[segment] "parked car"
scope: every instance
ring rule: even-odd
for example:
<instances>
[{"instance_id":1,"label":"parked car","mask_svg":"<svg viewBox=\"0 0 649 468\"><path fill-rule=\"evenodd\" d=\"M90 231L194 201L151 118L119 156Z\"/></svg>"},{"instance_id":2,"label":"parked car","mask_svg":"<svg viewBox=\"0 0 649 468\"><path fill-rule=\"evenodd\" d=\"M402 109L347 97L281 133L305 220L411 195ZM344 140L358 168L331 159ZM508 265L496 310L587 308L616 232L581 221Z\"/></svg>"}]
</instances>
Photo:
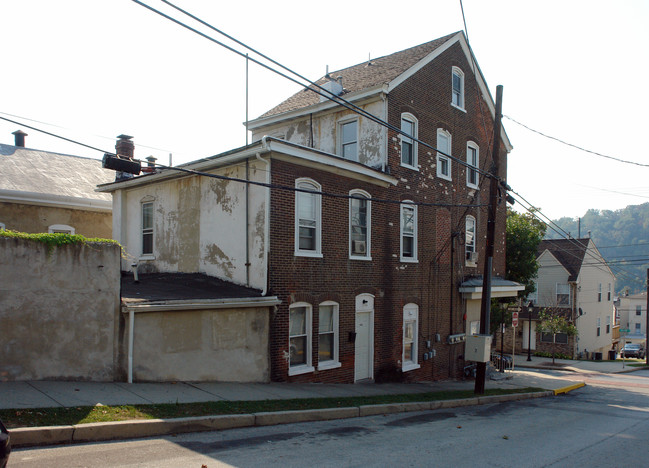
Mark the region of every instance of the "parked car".
<instances>
[{"instance_id":1,"label":"parked car","mask_svg":"<svg viewBox=\"0 0 649 468\"><path fill-rule=\"evenodd\" d=\"M626 343L622 351L623 357L627 358L632 357L642 359L645 357L645 351L641 345L630 343Z\"/></svg>"},{"instance_id":2,"label":"parked car","mask_svg":"<svg viewBox=\"0 0 649 468\"><path fill-rule=\"evenodd\" d=\"M8 462L9 455L11 450L10 439L9 433L4 425L0 419L0 468L5 468Z\"/></svg>"}]
</instances>

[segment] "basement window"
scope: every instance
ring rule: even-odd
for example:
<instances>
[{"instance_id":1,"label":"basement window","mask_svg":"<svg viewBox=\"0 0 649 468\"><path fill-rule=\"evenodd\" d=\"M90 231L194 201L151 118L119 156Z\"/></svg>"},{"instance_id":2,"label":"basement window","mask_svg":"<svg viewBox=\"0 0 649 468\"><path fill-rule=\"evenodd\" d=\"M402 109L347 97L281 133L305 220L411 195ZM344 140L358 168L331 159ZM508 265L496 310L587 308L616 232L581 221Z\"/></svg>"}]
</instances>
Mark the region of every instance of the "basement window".
<instances>
[{"instance_id":1,"label":"basement window","mask_svg":"<svg viewBox=\"0 0 649 468\"><path fill-rule=\"evenodd\" d=\"M67 225L59 224L55 224L48 227L48 233L58 233L71 234L75 234L75 228L71 226Z\"/></svg>"}]
</instances>

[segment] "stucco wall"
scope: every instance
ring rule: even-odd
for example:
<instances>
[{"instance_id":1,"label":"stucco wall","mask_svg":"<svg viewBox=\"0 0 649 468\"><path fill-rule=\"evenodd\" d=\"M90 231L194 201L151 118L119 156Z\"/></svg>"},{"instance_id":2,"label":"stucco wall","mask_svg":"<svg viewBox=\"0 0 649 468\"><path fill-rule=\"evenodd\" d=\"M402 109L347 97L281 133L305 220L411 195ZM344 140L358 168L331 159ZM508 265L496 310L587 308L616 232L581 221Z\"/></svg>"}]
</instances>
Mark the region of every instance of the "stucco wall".
<instances>
[{"instance_id":1,"label":"stucco wall","mask_svg":"<svg viewBox=\"0 0 649 468\"><path fill-rule=\"evenodd\" d=\"M269 382L268 340L269 332L269 308L245 308L135 313L134 349L133 354L133 381L176 381Z\"/></svg>"},{"instance_id":2,"label":"stucco wall","mask_svg":"<svg viewBox=\"0 0 649 468\"><path fill-rule=\"evenodd\" d=\"M99 212L75 209L14 203L0 203L0 223L4 224L7 230L32 233L47 233L49 226L57 224L70 226L75 228L75 233L88 237L112 238L112 214L108 212Z\"/></svg>"},{"instance_id":3,"label":"stucco wall","mask_svg":"<svg viewBox=\"0 0 649 468\"><path fill-rule=\"evenodd\" d=\"M45 245L35 241L0 237L0 340L0 380L30 380L61 379L113 381L115 368L114 361L115 324L119 310L120 292L119 246L110 244L69 245L57 247L48 253Z\"/></svg>"}]
</instances>

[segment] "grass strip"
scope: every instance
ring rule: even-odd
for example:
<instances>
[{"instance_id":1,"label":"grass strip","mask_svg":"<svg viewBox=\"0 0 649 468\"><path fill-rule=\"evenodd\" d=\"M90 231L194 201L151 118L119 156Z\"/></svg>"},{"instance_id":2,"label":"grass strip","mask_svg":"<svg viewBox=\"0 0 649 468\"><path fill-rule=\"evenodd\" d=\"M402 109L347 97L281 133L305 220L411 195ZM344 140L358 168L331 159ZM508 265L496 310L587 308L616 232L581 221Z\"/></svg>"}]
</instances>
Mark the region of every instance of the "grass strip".
<instances>
[{"instance_id":1,"label":"grass strip","mask_svg":"<svg viewBox=\"0 0 649 468\"><path fill-rule=\"evenodd\" d=\"M400 403L470 398L475 396L473 390L456 390L410 394L348 397L341 397L248 401L214 401L199 403L179 403L144 405L102 406L83 406L66 408L6 409L0 410L0 418L8 428L52 426L145 419L164 419L229 414L246 414L264 412L349 407L378 404ZM485 396L545 391L542 388L532 387L517 389L486 389Z\"/></svg>"}]
</instances>

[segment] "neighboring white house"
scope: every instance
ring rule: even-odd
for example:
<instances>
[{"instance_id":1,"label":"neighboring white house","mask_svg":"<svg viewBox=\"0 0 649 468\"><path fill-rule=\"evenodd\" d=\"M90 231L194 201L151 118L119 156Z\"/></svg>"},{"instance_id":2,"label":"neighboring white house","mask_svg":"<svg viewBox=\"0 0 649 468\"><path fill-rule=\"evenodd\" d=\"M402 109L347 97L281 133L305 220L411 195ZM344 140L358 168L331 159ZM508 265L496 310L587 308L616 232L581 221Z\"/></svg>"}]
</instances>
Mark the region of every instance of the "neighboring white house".
<instances>
[{"instance_id":1,"label":"neighboring white house","mask_svg":"<svg viewBox=\"0 0 649 468\"><path fill-rule=\"evenodd\" d=\"M618 310L621 329L628 329L630 332L621 332L621 339L625 342L638 343L644 345L647 337L646 319L647 317L647 293L642 293L633 295L619 297L620 303Z\"/></svg>"},{"instance_id":2,"label":"neighboring white house","mask_svg":"<svg viewBox=\"0 0 649 468\"><path fill-rule=\"evenodd\" d=\"M571 353L578 355L585 352L606 354L616 343L614 328L617 328L613 298L615 283L615 277L591 238L545 240L540 243L538 250L539 268L536 285L538 290L529 298L533 303L537 312L545 308L563 309L577 326L578 335ZM524 339L523 348L527 348L528 322L524 322L523 335ZM546 337L532 333L532 350L536 349L536 339L542 340ZM535 322L532 322L533 332L535 332Z\"/></svg>"}]
</instances>

